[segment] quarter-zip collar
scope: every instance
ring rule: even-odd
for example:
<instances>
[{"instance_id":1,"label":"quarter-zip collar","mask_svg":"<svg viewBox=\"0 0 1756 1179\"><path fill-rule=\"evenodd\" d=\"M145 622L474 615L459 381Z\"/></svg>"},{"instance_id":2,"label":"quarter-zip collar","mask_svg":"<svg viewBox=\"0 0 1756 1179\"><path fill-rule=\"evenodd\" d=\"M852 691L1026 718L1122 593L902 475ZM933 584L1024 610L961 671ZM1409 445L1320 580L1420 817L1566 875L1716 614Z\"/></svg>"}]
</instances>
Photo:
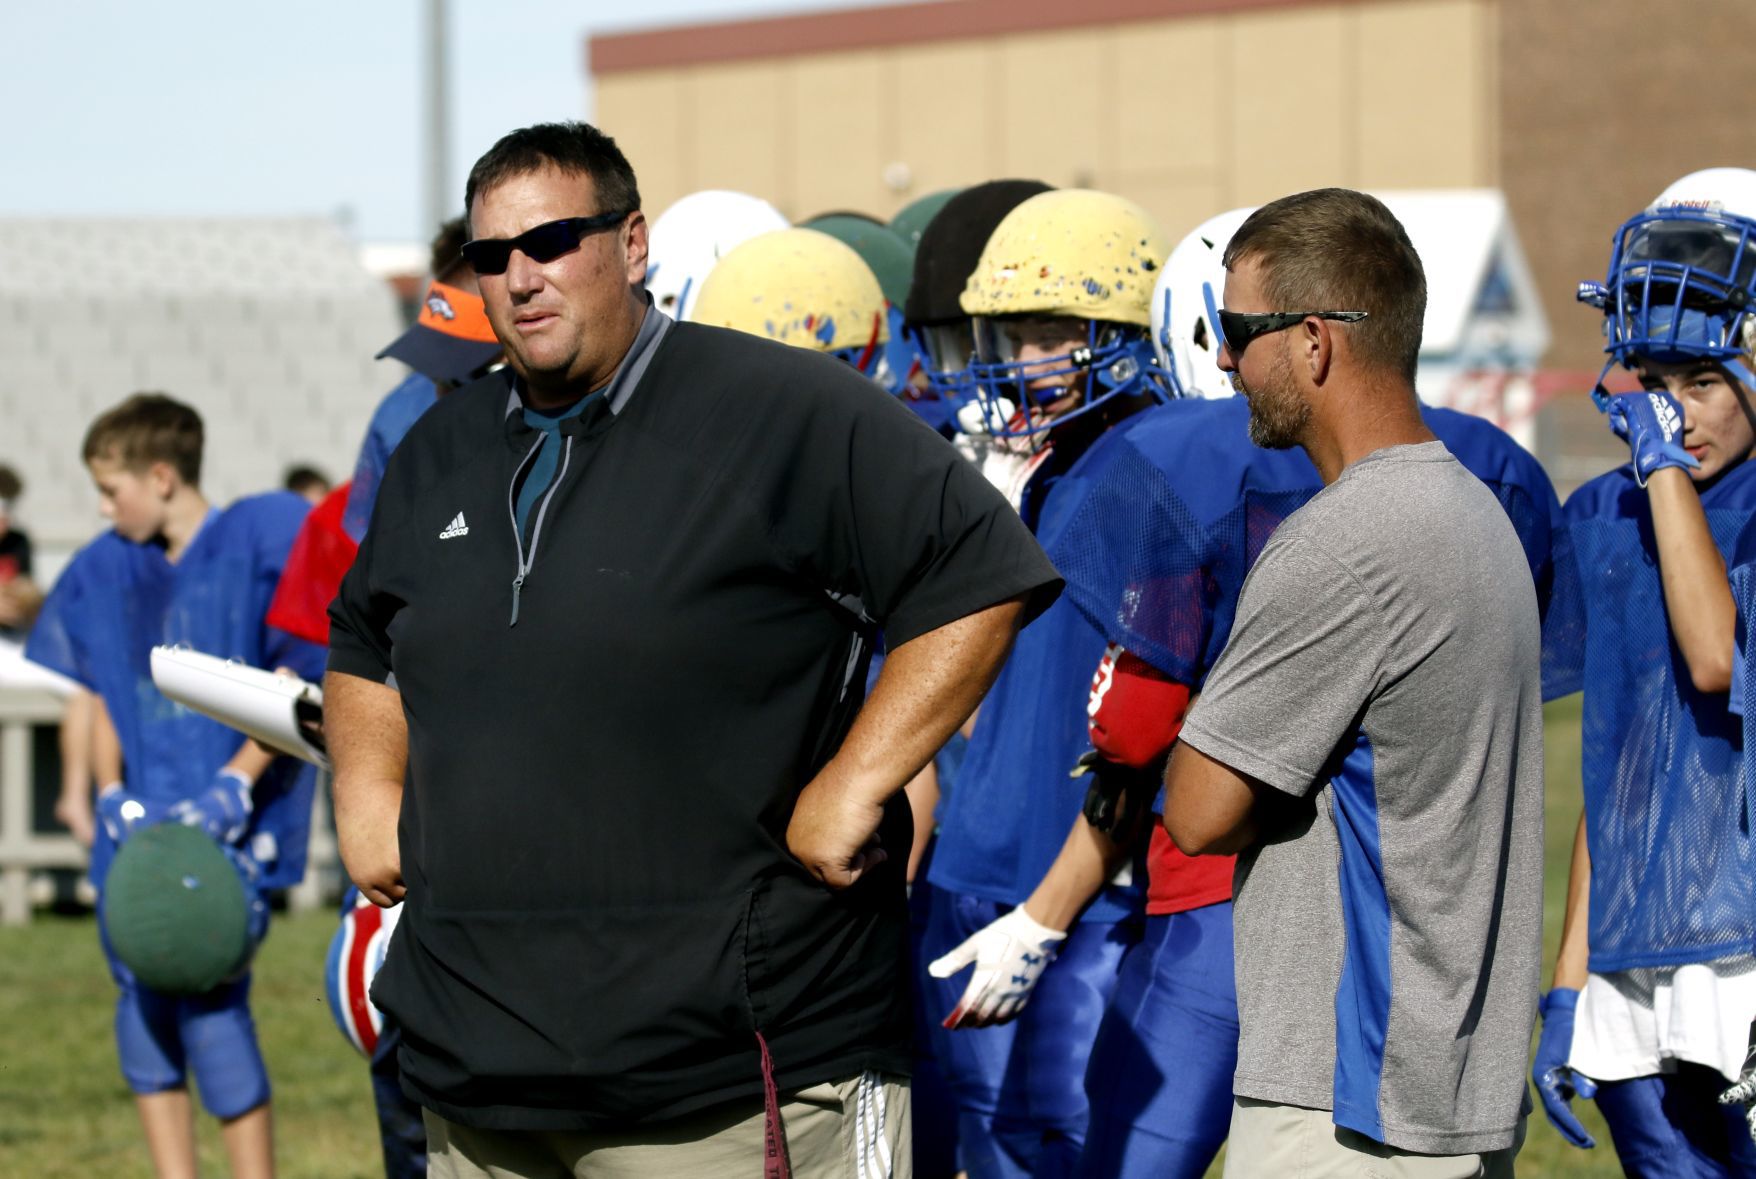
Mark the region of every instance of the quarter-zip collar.
<instances>
[{"instance_id":1,"label":"quarter-zip collar","mask_svg":"<svg viewBox=\"0 0 1756 1179\"><path fill-rule=\"evenodd\" d=\"M535 514L527 547L519 521L517 497L520 483L535 461L550 434L528 423L520 381L514 375L507 398L506 419L509 441L534 435L525 453L515 467L507 491L509 523L514 533L516 559L509 627L518 623L522 589L528 580L537 555L546 516L555 495L565 482L572 462L576 440L581 434L596 433L605 425L605 409L611 419L626 406L672 321L653 306L648 294L645 313L634 340L608 384L583 399L560 425L556 441L562 448L558 469L532 510Z\"/></svg>"}]
</instances>

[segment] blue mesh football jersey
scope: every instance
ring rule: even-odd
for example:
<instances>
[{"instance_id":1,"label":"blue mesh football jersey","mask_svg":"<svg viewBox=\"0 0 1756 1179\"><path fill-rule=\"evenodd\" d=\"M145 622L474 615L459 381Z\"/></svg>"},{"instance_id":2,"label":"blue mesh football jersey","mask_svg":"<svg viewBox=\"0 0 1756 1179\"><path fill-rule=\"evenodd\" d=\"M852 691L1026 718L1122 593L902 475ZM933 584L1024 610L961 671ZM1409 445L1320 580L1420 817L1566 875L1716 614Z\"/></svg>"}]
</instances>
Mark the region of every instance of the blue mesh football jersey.
<instances>
[{"instance_id":1,"label":"blue mesh football jersey","mask_svg":"<svg viewBox=\"0 0 1756 1179\"><path fill-rule=\"evenodd\" d=\"M1582 774L1592 871L1589 910L1590 969L1598 973L1682 964L1756 952L1756 852L1751 840L1741 724L1729 709L1728 694L1697 692L1671 635L1657 560L1647 495L1626 465L1582 485L1567 501L1554 600L1544 631L1544 687L1550 699L1583 688ZM1715 543L1731 568L1749 560L1756 506L1756 463L1745 462L1702 491L1701 502Z\"/></svg>"},{"instance_id":2,"label":"blue mesh football jersey","mask_svg":"<svg viewBox=\"0 0 1756 1179\"><path fill-rule=\"evenodd\" d=\"M1003 904L1021 904L1055 858L1082 806L1088 782L1068 776L1079 756L1089 747L1085 709L1091 678L1104 651L1107 639L1064 594L1020 633L1011 654L984 700L953 791L939 803L940 832L928 878L936 887ZM1118 454L1121 427L1101 435L1064 473L1035 479L1027 490L1025 513L1044 549L1050 553L1066 528L1079 522L1081 499ZM1089 921L1115 921L1140 908L1141 882L1108 886L1085 912Z\"/></svg>"},{"instance_id":3,"label":"blue mesh football jersey","mask_svg":"<svg viewBox=\"0 0 1756 1179\"><path fill-rule=\"evenodd\" d=\"M164 698L150 679L150 650L156 644L176 644L266 669L284 665L313 680L323 675L323 649L268 627L263 621L284 561L310 504L289 492L273 492L213 510L177 564L168 562L160 546L135 544L107 531L80 550L55 582L27 644L27 658L72 678L102 697L116 730L125 763L125 788L144 799L168 803L200 794L245 740L238 732ZM290 758L279 758L255 786L255 810L243 845L263 861L262 888L288 887L303 877L315 769ZM115 849L100 825L92 856L92 879L100 885Z\"/></svg>"},{"instance_id":4,"label":"blue mesh football jersey","mask_svg":"<svg viewBox=\"0 0 1756 1179\"><path fill-rule=\"evenodd\" d=\"M1248 443L1248 405L1241 399L1174 403L1169 413L1154 410L1123 429L1106 478L1096 481L1079 508L1080 519L1047 551L1067 580L1065 593L1106 636L1166 674L1197 690L1227 642L1242 581L1275 528L1321 488L1320 478L1302 450L1268 451ZM1539 603L1546 607L1553 580L1552 537L1559 524L1560 505L1542 466L1503 431L1482 419L1448 409L1422 407L1427 425L1461 463L1492 489L1516 528L1536 583Z\"/></svg>"},{"instance_id":5,"label":"blue mesh football jersey","mask_svg":"<svg viewBox=\"0 0 1756 1179\"><path fill-rule=\"evenodd\" d=\"M1038 539L1068 583L1060 600L1020 634L1014 652L986 699L952 798L941 803L941 838L929 878L935 885L995 901L1021 904L1057 855L1083 800L1086 783L1066 772L1089 745L1086 708L1091 678L1108 642L1119 643L1157 669L1197 690L1228 640L1244 577L1275 528L1322 487L1303 450L1267 451L1249 443L1245 399L1180 400L1148 410L1105 434L1043 497ZM1516 526L1543 604L1552 581L1551 537L1561 515L1558 500L1540 465L1505 433L1484 420L1455 411L1422 407L1428 426L1463 465L1491 488ZM1108 888L1089 911L1098 918L1115 918L1134 904L1134 890Z\"/></svg>"}]
</instances>

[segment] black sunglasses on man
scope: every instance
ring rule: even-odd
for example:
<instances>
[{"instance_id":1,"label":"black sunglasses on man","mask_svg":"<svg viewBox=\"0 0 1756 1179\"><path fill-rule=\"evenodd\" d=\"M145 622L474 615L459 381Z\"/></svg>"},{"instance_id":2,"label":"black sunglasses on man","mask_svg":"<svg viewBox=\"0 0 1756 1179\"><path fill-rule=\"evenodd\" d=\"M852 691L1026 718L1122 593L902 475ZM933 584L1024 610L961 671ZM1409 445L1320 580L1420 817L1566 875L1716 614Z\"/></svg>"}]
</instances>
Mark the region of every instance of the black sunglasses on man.
<instances>
[{"instance_id":1,"label":"black sunglasses on man","mask_svg":"<svg viewBox=\"0 0 1756 1179\"><path fill-rule=\"evenodd\" d=\"M1219 308L1214 297L1212 283L1204 284L1204 294L1210 322L1215 325L1222 344L1230 349L1234 358L1239 357L1253 340L1261 336L1288 329L1311 317L1353 324L1368 317L1365 311L1320 311L1249 313L1236 312Z\"/></svg>"},{"instance_id":2,"label":"black sunglasses on man","mask_svg":"<svg viewBox=\"0 0 1756 1179\"><path fill-rule=\"evenodd\" d=\"M513 250L519 250L536 263L546 263L577 248L586 234L618 225L635 210L620 210L584 217L559 219L538 225L511 239L478 239L463 243L461 254L479 276L499 275L507 270Z\"/></svg>"}]
</instances>

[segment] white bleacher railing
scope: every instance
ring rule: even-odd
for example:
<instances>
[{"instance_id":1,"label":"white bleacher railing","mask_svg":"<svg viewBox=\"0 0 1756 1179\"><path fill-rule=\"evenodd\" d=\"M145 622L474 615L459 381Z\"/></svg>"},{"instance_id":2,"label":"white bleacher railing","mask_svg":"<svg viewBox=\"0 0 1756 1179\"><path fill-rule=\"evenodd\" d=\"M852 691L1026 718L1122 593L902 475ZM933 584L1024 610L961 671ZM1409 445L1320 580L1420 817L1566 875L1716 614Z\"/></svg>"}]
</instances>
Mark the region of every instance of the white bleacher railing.
<instances>
[{"instance_id":1,"label":"white bleacher railing","mask_svg":"<svg viewBox=\"0 0 1756 1179\"><path fill-rule=\"evenodd\" d=\"M63 703L53 694L41 690L0 688L0 925L21 925L28 922L31 914L30 879L33 872L55 868L84 869L87 853L70 834L40 834L35 830L34 799L35 778L33 729L38 726L59 724Z\"/></svg>"},{"instance_id":2,"label":"white bleacher railing","mask_svg":"<svg viewBox=\"0 0 1756 1179\"><path fill-rule=\"evenodd\" d=\"M48 691L0 687L0 926L26 925L32 914L31 875L53 869L83 870L87 863L87 853L69 833L38 833L35 810L34 727L59 725L63 708L62 700ZM289 908L298 911L333 903L344 885L328 807L328 774L320 776L314 804L306 877L286 894Z\"/></svg>"}]
</instances>

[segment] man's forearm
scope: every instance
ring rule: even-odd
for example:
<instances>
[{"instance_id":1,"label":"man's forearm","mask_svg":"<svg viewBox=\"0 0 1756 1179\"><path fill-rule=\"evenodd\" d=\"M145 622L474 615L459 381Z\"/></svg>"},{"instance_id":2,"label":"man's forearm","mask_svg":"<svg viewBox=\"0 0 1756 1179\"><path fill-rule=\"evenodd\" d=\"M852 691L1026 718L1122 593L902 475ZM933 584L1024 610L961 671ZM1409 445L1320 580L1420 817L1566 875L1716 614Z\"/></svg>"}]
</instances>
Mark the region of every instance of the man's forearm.
<instances>
[{"instance_id":1,"label":"man's forearm","mask_svg":"<svg viewBox=\"0 0 1756 1179\"><path fill-rule=\"evenodd\" d=\"M980 700L997 675L1022 618L1022 597L974 613L908 641L890 651L872 695L856 718L841 748L798 795L786 832L787 848L811 874L833 889L850 887L892 854L877 837L886 802L909 783Z\"/></svg>"},{"instance_id":2,"label":"man's forearm","mask_svg":"<svg viewBox=\"0 0 1756 1179\"><path fill-rule=\"evenodd\" d=\"M1189 745L1180 743L1174 750L1166 769L1163 823L1177 848L1188 856L1238 854L1257 840L1257 828L1254 812L1256 786L1246 777Z\"/></svg>"},{"instance_id":3,"label":"man's forearm","mask_svg":"<svg viewBox=\"0 0 1756 1179\"><path fill-rule=\"evenodd\" d=\"M921 770L976 707L997 676L1019 626L1025 602L1020 597L989 607L919 636L889 652L873 692L856 719L842 747L818 775L818 781L838 787L863 802L880 803L890 798Z\"/></svg>"},{"instance_id":4,"label":"man's forearm","mask_svg":"<svg viewBox=\"0 0 1756 1179\"><path fill-rule=\"evenodd\" d=\"M396 831L408 754L406 721L399 692L387 685L333 671L326 676L324 696L324 735L334 768L333 789L338 842L351 878L376 903L389 904L401 899L402 889Z\"/></svg>"}]
</instances>

